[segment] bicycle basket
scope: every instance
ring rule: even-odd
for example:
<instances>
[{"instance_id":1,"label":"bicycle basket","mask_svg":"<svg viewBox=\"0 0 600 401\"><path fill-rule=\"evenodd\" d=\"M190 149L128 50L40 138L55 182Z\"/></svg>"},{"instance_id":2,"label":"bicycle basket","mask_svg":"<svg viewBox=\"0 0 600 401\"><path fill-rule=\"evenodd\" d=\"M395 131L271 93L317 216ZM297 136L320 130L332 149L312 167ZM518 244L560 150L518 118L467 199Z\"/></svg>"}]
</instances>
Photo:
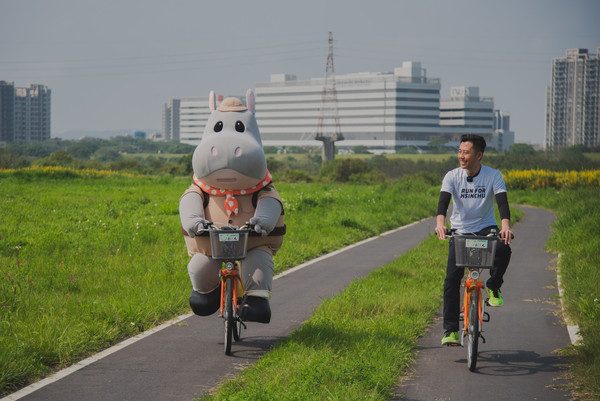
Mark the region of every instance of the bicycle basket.
<instances>
[{"instance_id":1,"label":"bicycle basket","mask_svg":"<svg viewBox=\"0 0 600 401\"><path fill-rule=\"evenodd\" d=\"M212 255L212 259L220 259L239 260L246 257L248 234L249 230L226 230L220 229L218 230L209 230L210 236Z\"/></svg>"},{"instance_id":2,"label":"bicycle basket","mask_svg":"<svg viewBox=\"0 0 600 401\"><path fill-rule=\"evenodd\" d=\"M498 239L495 237L490 237L470 235L454 235L454 241L456 257L456 267L492 268L494 264L494 260Z\"/></svg>"}]
</instances>

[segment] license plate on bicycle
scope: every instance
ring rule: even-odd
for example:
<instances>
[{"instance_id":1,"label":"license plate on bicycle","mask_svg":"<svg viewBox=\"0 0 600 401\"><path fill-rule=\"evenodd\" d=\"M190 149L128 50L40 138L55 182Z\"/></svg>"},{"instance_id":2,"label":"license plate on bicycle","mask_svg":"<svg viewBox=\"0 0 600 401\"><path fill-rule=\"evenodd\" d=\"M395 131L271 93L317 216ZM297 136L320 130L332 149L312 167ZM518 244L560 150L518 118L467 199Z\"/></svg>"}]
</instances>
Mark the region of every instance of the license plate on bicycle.
<instances>
[{"instance_id":1,"label":"license plate on bicycle","mask_svg":"<svg viewBox=\"0 0 600 401\"><path fill-rule=\"evenodd\" d=\"M219 236L219 242L239 242L240 238L239 233L220 233Z\"/></svg>"},{"instance_id":2,"label":"license plate on bicycle","mask_svg":"<svg viewBox=\"0 0 600 401\"><path fill-rule=\"evenodd\" d=\"M474 239L467 239L465 242L465 247L468 248L472 248L487 249L488 245L488 240Z\"/></svg>"}]
</instances>

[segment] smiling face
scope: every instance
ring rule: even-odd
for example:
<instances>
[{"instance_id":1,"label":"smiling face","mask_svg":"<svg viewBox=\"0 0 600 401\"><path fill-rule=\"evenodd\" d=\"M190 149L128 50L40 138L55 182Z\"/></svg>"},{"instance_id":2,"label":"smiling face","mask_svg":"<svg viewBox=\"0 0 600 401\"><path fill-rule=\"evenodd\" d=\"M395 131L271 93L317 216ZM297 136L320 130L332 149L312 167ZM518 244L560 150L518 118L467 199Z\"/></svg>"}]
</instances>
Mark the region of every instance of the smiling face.
<instances>
[{"instance_id":1,"label":"smiling face","mask_svg":"<svg viewBox=\"0 0 600 401\"><path fill-rule=\"evenodd\" d=\"M478 173L480 166L480 162L483 156L483 152L477 150L470 141L466 141L460 143L458 154L458 158L460 163L460 167L466 170L468 175L472 176Z\"/></svg>"}]
</instances>

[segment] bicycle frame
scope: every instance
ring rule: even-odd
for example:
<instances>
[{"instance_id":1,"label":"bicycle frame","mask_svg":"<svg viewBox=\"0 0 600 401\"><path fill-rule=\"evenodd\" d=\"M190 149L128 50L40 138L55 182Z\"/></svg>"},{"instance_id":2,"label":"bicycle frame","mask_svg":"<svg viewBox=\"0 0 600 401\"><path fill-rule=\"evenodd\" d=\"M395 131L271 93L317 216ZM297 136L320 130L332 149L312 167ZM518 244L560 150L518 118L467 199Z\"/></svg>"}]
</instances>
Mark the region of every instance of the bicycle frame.
<instances>
[{"instance_id":1,"label":"bicycle frame","mask_svg":"<svg viewBox=\"0 0 600 401\"><path fill-rule=\"evenodd\" d=\"M219 273L221 282L220 301L220 317L224 319L224 346L226 355L230 355L231 351L232 339L239 342L241 338L241 329L246 327L239 314L238 296L244 296L244 288L240 273L241 265L240 261L246 257L249 228L246 226L240 228L236 227L222 227L218 229L213 226L209 230L212 254L212 259L223 261Z\"/></svg>"},{"instance_id":2,"label":"bicycle frame","mask_svg":"<svg viewBox=\"0 0 600 401\"><path fill-rule=\"evenodd\" d=\"M473 268L469 268L469 272L464 284L465 288L463 299L463 317L464 325L463 338L460 343L463 344L464 336L468 331L469 319L469 315L468 313L471 300L471 295L475 290L478 294L478 324L479 332L483 331L483 324L484 304L482 301L482 290L484 286L483 281L479 280L479 269ZM475 274L471 274L476 272L476 278Z\"/></svg>"},{"instance_id":3,"label":"bicycle frame","mask_svg":"<svg viewBox=\"0 0 600 401\"><path fill-rule=\"evenodd\" d=\"M222 265L220 272L221 281L220 302L220 317L223 317L223 313L225 300L226 296L226 287L227 279L230 278L233 286L233 294L244 293L243 284L239 274L239 263L234 261L225 261ZM238 305L237 296L233 297L234 310L237 315Z\"/></svg>"}]
</instances>

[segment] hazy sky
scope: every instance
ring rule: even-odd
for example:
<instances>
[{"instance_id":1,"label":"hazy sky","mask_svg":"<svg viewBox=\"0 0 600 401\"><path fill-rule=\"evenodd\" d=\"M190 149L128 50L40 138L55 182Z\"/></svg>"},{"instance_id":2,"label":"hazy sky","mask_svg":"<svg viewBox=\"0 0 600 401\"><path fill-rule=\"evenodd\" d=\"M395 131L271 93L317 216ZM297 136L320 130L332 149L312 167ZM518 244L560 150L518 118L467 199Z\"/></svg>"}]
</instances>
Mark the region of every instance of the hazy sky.
<instances>
[{"instance_id":1,"label":"hazy sky","mask_svg":"<svg viewBox=\"0 0 600 401\"><path fill-rule=\"evenodd\" d=\"M600 0L438 0L304 0L300 1L266 0L242 1L168 0L0 0L0 80L12 81L21 88L29 83L40 83L52 89L52 136L74 130L161 129L161 106L172 98L207 95L210 90L225 94L243 94L257 82L268 82L272 73L291 73L302 79L325 76L328 31L334 32L335 74L359 72L390 72L404 61L420 61L430 77L442 79L442 97L449 96L451 86L479 86L481 96L494 98L496 108L509 113L517 142L543 143L545 127L545 92L550 80L552 58L564 56L567 48L586 48L593 54L600 45Z\"/></svg>"}]
</instances>

